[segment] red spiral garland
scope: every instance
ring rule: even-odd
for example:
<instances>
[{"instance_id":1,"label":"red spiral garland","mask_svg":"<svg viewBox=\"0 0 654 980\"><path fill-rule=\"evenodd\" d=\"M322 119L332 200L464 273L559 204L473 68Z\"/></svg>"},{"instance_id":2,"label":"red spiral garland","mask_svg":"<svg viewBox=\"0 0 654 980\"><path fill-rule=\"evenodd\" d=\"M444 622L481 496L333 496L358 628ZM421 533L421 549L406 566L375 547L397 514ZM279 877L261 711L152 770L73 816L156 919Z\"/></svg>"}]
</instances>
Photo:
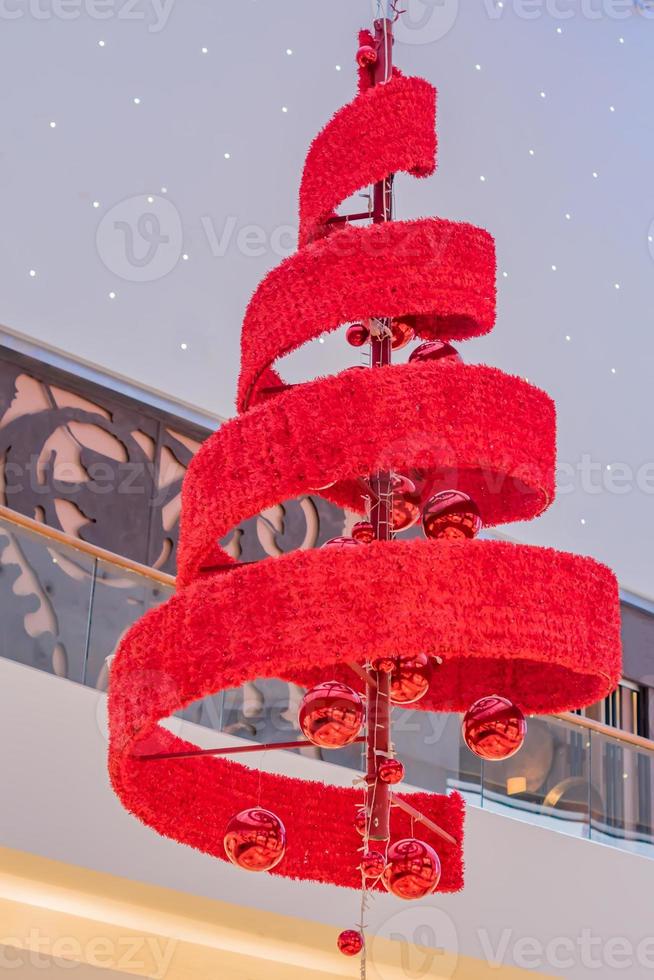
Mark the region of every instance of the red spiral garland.
<instances>
[{"instance_id":1,"label":"red spiral garland","mask_svg":"<svg viewBox=\"0 0 654 980\"><path fill-rule=\"evenodd\" d=\"M157 723L200 698L257 678L278 677L309 685L334 678L361 686L349 663L363 665L375 658L431 654L442 659L428 694L411 709L460 711L485 694L500 693L526 712L555 712L595 702L616 686L621 668L617 583L609 570L591 559L495 541L398 541L291 554L241 568L216 542L238 523L279 501L331 485L320 493L339 504L362 510L360 477L380 469L409 475L423 501L438 490L459 489L474 499L486 525L535 517L554 497L555 415L551 399L532 385L488 367L423 361L368 372L354 370L287 390L272 366L279 357L325 331L374 316L402 316L423 339L463 339L488 332L495 319L495 257L492 236L469 225L434 218L356 228L330 222L336 207L351 193L400 169L424 177L435 169L435 90L425 80L404 77L395 69L389 83L367 89L362 68L360 93L323 130L308 153L300 196L300 250L265 277L249 305L243 327L239 414L208 439L191 463L184 483L177 594L133 625L120 646L111 671L109 765L113 787L127 809L162 834L225 860L224 829L234 813L257 804L275 812L288 830L287 850L274 875L359 887L361 837L354 825L361 792L275 775L211 756L144 763L138 756L192 749ZM421 793L408 796L412 805L456 840L450 845L423 827L420 835L438 851L442 868L439 891L462 888L463 803L460 797ZM412 837L411 817L393 808L393 838Z\"/></svg>"}]
</instances>

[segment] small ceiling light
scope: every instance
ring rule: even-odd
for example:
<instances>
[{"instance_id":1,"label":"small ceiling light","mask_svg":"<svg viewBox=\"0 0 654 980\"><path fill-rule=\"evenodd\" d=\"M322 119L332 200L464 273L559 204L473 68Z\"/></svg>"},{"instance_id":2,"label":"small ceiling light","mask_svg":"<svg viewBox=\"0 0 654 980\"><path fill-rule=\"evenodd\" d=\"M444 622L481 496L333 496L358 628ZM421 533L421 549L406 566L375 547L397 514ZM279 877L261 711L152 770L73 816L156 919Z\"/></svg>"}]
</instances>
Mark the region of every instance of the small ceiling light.
<instances>
[{"instance_id":1,"label":"small ceiling light","mask_svg":"<svg viewBox=\"0 0 654 980\"><path fill-rule=\"evenodd\" d=\"M293 50L291 48L287 48L286 50L286 54L289 56L291 56L293 54Z\"/></svg>"},{"instance_id":2,"label":"small ceiling light","mask_svg":"<svg viewBox=\"0 0 654 980\"><path fill-rule=\"evenodd\" d=\"M133 102L135 105L139 105L141 103L141 99L139 97L135 97L133 100Z\"/></svg>"},{"instance_id":3,"label":"small ceiling light","mask_svg":"<svg viewBox=\"0 0 654 980\"><path fill-rule=\"evenodd\" d=\"M283 113L287 113L288 111L288 107L286 106L282 106L282 111Z\"/></svg>"},{"instance_id":4,"label":"small ceiling light","mask_svg":"<svg viewBox=\"0 0 654 980\"><path fill-rule=\"evenodd\" d=\"M99 208L100 204L100 202L96 200L95 199L92 203L92 207L95 209Z\"/></svg>"},{"instance_id":5,"label":"small ceiling light","mask_svg":"<svg viewBox=\"0 0 654 980\"><path fill-rule=\"evenodd\" d=\"M111 300L112 298L112 300L116 298L116 294L114 291L110 291L108 295Z\"/></svg>"},{"instance_id":6,"label":"small ceiling light","mask_svg":"<svg viewBox=\"0 0 654 980\"><path fill-rule=\"evenodd\" d=\"M184 341L180 344L180 348L183 350L187 350L187 345Z\"/></svg>"},{"instance_id":7,"label":"small ceiling light","mask_svg":"<svg viewBox=\"0 0 654 980\"><path fill-rule=\"evenodd\" d=\"M31 278L35 278L36 276L36 272L34 269L30 269L29 271L29 275Z\"/></svg>"},{"instance_id":8,"label":"small ceiling light","mask_svg":"<svg viewBox=\"0 0 654 980\"><path fill-rule=\"evenodd\" d=\"M184 261L188 261L189 257L190 256L186 253L184 253L182 254L182 258Z\"/></svg>"},{"instance_id":9,"label":"small ceiling light","mask_svg":"<svg viewBox=\"0 0 654 980\"><path fill-rule=\"evenodd\" d=\"M229 160L231 158L231 154L229 152L225 152L224 154L224 158L227 160Z\"/></svg>"},{"instance_id":10,"label":"small ceiling light","mask_svg":"<svg viewBox=\"0 0 654 980\"><path fill-rule=\"evenodd\" d=\"M49 125L51 129L52 129L56 128L56 124L57 125L55 121L50 121Z\"/></svg>"},{"instance_id":11,"label":"small ceiling light","mask_svg":"<svg viewBox=\"0 0 654 980\"><path fill-rule=\"evenodd\" d=\"M102 48L105 47L105 41L103 40L99 40L98 42L98 46Z\"/></svg>"}]
</instances>

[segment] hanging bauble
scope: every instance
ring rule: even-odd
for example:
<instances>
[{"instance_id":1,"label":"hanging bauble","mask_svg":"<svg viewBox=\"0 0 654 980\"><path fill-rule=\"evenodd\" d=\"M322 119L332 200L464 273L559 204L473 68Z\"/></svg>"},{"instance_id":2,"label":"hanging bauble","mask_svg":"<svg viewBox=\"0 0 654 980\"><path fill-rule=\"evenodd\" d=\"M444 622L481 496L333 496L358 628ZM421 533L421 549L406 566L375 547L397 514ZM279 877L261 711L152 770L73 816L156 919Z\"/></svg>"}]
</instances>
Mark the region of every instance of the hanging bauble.
<instances>
[{"instance_id":1,"label":"hanging bauble","mask_svg":"<svg viewBox=\"0 0 654 980\"><path fill-rule=\"evenodd\" d=\"M439 340L434 340L423 343L413 350L409 358L409 362L423 362L442 361L449 364L462 363L462 360L457 350L447 342Z\"/></svg>"},{"instance_id":2,"label":"hanging bauble","mask_svg":"<svg viewBox=\"0 0 654 980\"><path fill-rule=\"evenodd\" d=\"M354 546L358 546L360 542L348 536L337 536L325 542L321 547L331 547L346 548Z\"/></svg>"},{"instance_id":3,"label":"hanging bauble","mask_svg":"<svg viewBox=\"0 0 654 980\"><path fill-rule=\"evenodd\" d=\"M420 504L415 485L409 478L396 474L391 478L392 500L392 517L393 529L397 532L405 530L414 525L420 516Z\"/></svg>"},{"instance_id":4,"label":"hanging bauble","mask_svg":"<svg viewBox=\"0 0 654 980\"><path fill-rule=\"evenodd\" d=\"M377 776L381 782L391 785L395 785L402 781L405 775L405 768L402 762L395 758L387 758L380 762L377 769Z\"/></svg>"},{"instance_id":5,"label":"hanging bauble","mask_svg":"<svg viewBox=\"0 0 654 980\"><path fill-rule=\"evenodd\" d=\"M412 325L403 319L393 319L391 326L392 336L391 345L393 350L398 350L403 348L415 338L415 331Z\"/></svg>"},{"instance_id":6,"label":"hanging bauble","mask_svg":"<svg viewBox=\"0 0 654 980\"><path fill-rule=\"evenodd\" d=\"M340 952L347 956L356 956L362 951L364 943L363 937L359 931L353 930L344 930L339 935L337 941L338 948Z\"/></svg>"},{"instance_id":7,"label":"hanging bauble","mask_svg":"<svg viewBox=\"0 0 654 980\"><path fill-rule=\"evenodd\" d=\"M373 670L384 673L392 673L396 668L398 658L382 657L373 661L371 665Z\"/></svg>"},{"instance_id":8,"label":"hanging bauble","mask_svg":"<svg viewBox=\"0 0 654 980\"><path fill-rule=\"evenodd\" d=\"M488 761L502 761L514 755L523 745L527 729L525 717L519 708L507 699L497 695L482 697L470 707L464 717L462 725L462 734L468 748L477 756Z\"/></svg>"},{"instance_id":9,"label":"hanging bauble","mask_svg":"<svg viewBox=\"0 0 654 980\"><path fill-rule=\"evenodd\" d=\"M452 490L447 490L438 493L430 498L424 506L422 517L424 533L428 538L458 540L474 538L482 528L483 524L477 506L471 498L463 492Z\"/></svg>"},{"instance_id":10,"label":"hanging bauble","mask_svg":"<svg viewBox=\"0 0 654 980\"><path fill-rule=\"evenodd\" d=\"M376 879L380 878L384 871L386 864L385 856L380 851L367 851L362 857L360 866L363 876L368 879Z\"/></svg>"},{"instance_id":11,"label":"hanging bauble","mask_svg":"<svg viewBox=\"0 0 654 980\"><path fill-rule=\"evenodd\" d=\"M357 543L368 544L372 542L375 538L375 534L373 526L369 521L362 521L354 524L351 533L352 537Z\"/></svg>"},{"instance_id":12,"label":"hanging bauble","mask_svg":"<svg viewBox=\"0 0 654 980\"><path fill-rule=\"evenodd\" d=\"M400 704L409 704L419 700L429 691L433 668L430 658L424 654L418 654L414 656L398 658L390 677L390 698L393 703Z\"/></svg>"},{"instance_id":13,"label":"hanging bauble","mask_svg":"<svg viewBox=\"0 0 654 980\"><path fill-rule=\"evenodd\" d=\"M364 324L359 322L350 325L347 329L346 334L347 342L354 347L361 347L369 341L370 337L370 333L369 328Z\"/></svg>"},{"instance_id":14,"label":"hanging bauble","mask_svg":"<svg viewBox=\"0 0 654 980\"><path fill-rule=\"evenodd\" d=\"M280 819L270 811L258 807L254 807L240 812L229 820L224 839L225 854L233 864L248 871L269 871L281 861L285 853L286 833L284 825Z\"/></svg>"},{"instance_id":15,"label":"hanging bauble","mask_svg":"<svg viewBox=\"0 0 654 980\"><path fill-rule=\"evenodd\" d=\"M367 813L365 807L362 807L358 809L354 819L354 825L356 830L361 836L365 835L367 824Z\"/></svg>"},{"instance_id":16,"label":"hanging bauble","mask_svg":"<svg viewBox=\"0 0 654 980\"><path fill-rule=\"evenodd\" d=\"M353 742L359 734L364 720L365 713L363 700L351 687L337 681L330 681L318 685L304 695L299 710L299 725L306 738L314 744L324 749L334 749L341 748Z\"/></svg>"},{"instance_id":17,"label":"hanging bauble","mask_svg":"<svg viewBox=\"0 0 654 980\"><path fill-rule=\"evenodd\" d=\"M387 890L399 898L408 900L421 899L433 893L438 885L441 873L441 865L438 855L432 847L423 841L413 838L393 842L388 851L387 863L382 880Z\"/></svg>"},{"instance_id":18,"label":"hanging bauble","mask_svg":"<svg viewBox=\"0 0 654 980\"><path fill-rule=\"evenodd\" d=\"M360 46L357 52L357 62L360 67L365 68L375 64L377 60L377 53L374 47L365 44Z\"/></svg>"}]
</instances>

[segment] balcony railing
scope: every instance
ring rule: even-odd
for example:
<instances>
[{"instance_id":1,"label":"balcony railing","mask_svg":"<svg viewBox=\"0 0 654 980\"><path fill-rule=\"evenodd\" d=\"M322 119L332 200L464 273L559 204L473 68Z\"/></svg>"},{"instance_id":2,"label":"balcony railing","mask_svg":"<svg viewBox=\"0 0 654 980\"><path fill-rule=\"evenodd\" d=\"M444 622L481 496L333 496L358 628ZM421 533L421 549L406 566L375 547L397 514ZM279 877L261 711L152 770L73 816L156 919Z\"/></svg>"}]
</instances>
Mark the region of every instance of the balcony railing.
<instances>
[{"instance_id":1,"label":"balcony railing","mask_svg":"<svg viewBox=\"0 0 654 980\"><path fill-rule=\"evenodd\" d=\"M503 763L483 764L462 744L459 716L398 709L394 717L394 741L407 769L407 783L439 792L457 788L471 804L564 832L654 857L653 786L654 743L573 714L530 719L526 742L519 754ZM106 691L112 654L126 629L150 608L166 600L174 590L174 578L89 545L0 506L0 597L3 627L0 636L0 656ZM290 741L297 733L297 709L303 690L281 681L263 680L202 700L181 713L192 722L261 742ZM360 749L356 746L324 756L330 761L354 768L361 767ZM319 750L311 748L299 751L320 758Z\"/></svg>"}]
</instances>

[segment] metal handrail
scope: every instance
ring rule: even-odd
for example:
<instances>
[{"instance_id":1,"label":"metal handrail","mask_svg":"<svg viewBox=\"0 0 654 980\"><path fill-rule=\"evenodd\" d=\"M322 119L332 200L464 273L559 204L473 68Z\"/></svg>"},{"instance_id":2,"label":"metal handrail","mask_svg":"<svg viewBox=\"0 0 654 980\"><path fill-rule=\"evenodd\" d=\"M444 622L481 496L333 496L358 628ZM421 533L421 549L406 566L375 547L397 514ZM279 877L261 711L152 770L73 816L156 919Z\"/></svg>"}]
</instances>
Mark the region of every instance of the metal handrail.
<instances>
[{"instance_id":1,"label":"metal handrail","mask_svg":"<svg viewBox=\"0 0 654 980\"><path fill-rule=\"evenodd\" d=\"M174 589L176 581L174 576L96 546L30 518L5 506L0 505L0 519L8 522L47 539L54 544L73 549L91 557L108 563ZM569 712L549 716L575 726L625 743L631 746L654 754L654 741L604 724L595 720Z\"/></svg>"}]
</instances>

